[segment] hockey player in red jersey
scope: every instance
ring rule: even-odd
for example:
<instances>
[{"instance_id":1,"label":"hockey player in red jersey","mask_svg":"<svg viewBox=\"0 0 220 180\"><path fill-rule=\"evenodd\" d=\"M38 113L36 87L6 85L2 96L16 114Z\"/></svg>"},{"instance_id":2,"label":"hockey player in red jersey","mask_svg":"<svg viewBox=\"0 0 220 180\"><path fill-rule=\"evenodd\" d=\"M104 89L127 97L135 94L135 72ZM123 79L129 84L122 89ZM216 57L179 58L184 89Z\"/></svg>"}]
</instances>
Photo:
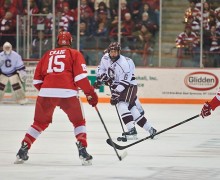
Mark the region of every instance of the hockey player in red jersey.
<instances>
[{"instance_id":1,"label":"hockey player in red jersey","mask_svg":"<svg viewBox=\"0 0 220 180\"><path fill-rule=\"evenodd\" d=\"M92 158L93 157L86 152L87 142L86 123L78 93L78 88L82 89L86 96L89 104L94 107L98 102L98 98L87 77L87 73L85 61L81 53L75 49L71 49L72 37L69 32L60 32L57 37L57 41L58 47L45 53L37 65L34 77L33 84L39 91L36 103L34 121L26 133L16 157L17 157L15 163L22 163L28 159L28 151L31 147L31 146L42 132L47 128L52 121L52 117L55 107L59 106L67 115L74 128L75 136L77 140L76 144L79 151L79 155L83 165L91 165Z\"/></svg>"}]
</instances>

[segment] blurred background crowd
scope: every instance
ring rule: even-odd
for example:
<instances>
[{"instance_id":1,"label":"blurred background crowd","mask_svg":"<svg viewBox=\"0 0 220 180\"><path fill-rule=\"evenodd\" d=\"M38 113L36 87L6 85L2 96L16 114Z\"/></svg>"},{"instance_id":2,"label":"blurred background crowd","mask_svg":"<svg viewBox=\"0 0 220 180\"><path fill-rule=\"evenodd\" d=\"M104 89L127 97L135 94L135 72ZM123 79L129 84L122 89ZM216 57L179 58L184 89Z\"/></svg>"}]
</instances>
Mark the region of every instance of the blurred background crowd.
<instances>
[{"instance_id":1,"label":"blurred background crowd","mask_svg":"<svg viewBox=\"0 0 220 180\"><path fill-rule=\"evenodd\" d=\"M177 56L178 60L177 62L177 66L182 66L185 58L192 58L195 67L199 67L200 63L200 55L202 55L204 61L208 59L208 61L202 63L206 66L213 67L220 67L220 1L207 0L207 1L201 4L201 0L189 0L189 7L185 10L183 22L185 25L184 31L179 34L176 39L176 46L178 49ZM204 51L201 53L201 49Z\"/></svg>"},{"instance_id":2,"label":"blurred background crowd","mask_svg":"<svg viewBox=\"0 0 220 180\"><path fill-rule=\"evenodd\" d=\"M5 41L10 42L15 50L19 52L23 58L34 59L39 59L44 52L54 47L56 43L53 39L56 34L60 31L68 31L72 34L74 39L73 48L77 48L83 53L88 65L97 65L104 49L113 41L119 41L122 46L122 53L132 58L137 66L161 66L161 56L166 56L167 52L164 55L160 53L167 50L161 44L161 39L168 35L162 32L167 27L162 23L170 20L167 11L180 11L181 2L186 6L183 11L182 16L176 26L180 26L184 31L177 33L173 33L172 40L172 46L168 51L175 51L175 61L171 61L173 65L168 64L168 60L164 60L168 66L182 67L185 66L199 67L203 66L208 67L220 67L220 4L219 0L179 0L181 1L172 0L70 0L0 0L0 50ZM175 18L175 13L173 13L171 18ZM171 60L174 57L167 57ZM184 63L189 61L190 64ZM177 2L177 6L173 5ZM175 10L171 9L175 7Z\"/></svg>"}]
</instances>

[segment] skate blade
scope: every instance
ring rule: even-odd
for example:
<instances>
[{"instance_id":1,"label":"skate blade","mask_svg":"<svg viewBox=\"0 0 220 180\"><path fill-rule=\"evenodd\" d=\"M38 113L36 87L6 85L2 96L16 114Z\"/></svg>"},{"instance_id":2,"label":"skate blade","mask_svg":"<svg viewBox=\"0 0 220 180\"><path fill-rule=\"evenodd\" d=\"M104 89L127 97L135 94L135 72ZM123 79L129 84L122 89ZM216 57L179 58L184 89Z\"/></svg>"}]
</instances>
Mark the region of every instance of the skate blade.
<instances>
[{"instance_id":1,"label":"skate blade","mask_svg":"<svg viewBox=\"0 0 220 180\"><path fill-rule=\"evenodd\" d=\"M121 160L123 160L127 155L128 154L127 151L123 151L125 152L120 156Z\"/></svg>"},{"instance_id":2,"label":"skate blade","mask_svg":"<svg viewBox=\"0 0 220 180\"><path fill-rule=\"evenodd\" d=\"M122 137L126 137L128 141L129 140L137 140L138 139L137 135L127 135Z\"/></svg>"},{"instance_id":3,"label":"skate blade","mask_svg":"<svg viewBox=\"0 0 220 180\"><path fill-rule=\"evenodd\" d=\"M83 166L88 166L92 165L92 160L88 160L82 159L81 160Z\"/></svg>"},{"instance_id":4,"label":"skate blade","mask_svg":"<svg viewBox=\"0 0 220 180\"><path fill-rule=\"evenodd\" d=\"M28 99L24 98L26 99L19 100L18 102L20 105L24 105L28 103Z\"/></svg>"},{"instance_id":5,"label":"skate blade","mask_svg":"<svg viewBox=\"0 0 220 180\"><path fill-rule=\"evenodd\" d=\"M14 163L15 164L23 164L24 162L25 161L19 158L17 158Z\"/></svg>"}]
</instances>

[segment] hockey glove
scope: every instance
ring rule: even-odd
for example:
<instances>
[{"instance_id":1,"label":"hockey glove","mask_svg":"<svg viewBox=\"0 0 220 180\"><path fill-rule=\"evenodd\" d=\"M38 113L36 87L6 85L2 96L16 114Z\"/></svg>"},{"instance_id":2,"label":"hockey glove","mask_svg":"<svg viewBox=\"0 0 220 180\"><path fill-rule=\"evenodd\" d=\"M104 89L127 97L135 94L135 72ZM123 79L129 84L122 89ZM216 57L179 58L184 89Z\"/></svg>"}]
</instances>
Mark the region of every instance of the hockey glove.
<instances>
[{"instance_id":1,"label":"hockey glove","mask_svg":"<svg viewBox=\"0 0 220 180\"><path fill-rule=\"evenodd\" d=\"M92 105L92 107L95 107L97 105L98 101L98 97L95 91L94 92L94 88L92 87L89 93L85 93L87 100L90 105Z\"/></svg>"},{"instance_id":2,"label":"hockey glove","mask_svg":"<svg viewBox=\"0 0 220 180\"><path fill-rule=\"evenodd\" d=\"M206 102L203 107L201 113L201 115L203 118L208 116L211 115L211 104L210 106L209 102Z\"/></svg>"},{"instance_id":3,"label":"hockey glove","mask_svg":"<svg viewBox=\"0 0 220 180\"><path fill-rule=\"evenodd\" d=\"M97 81L95 81L94 85L93 83L93 87L96 89L99 89L101 87L102 83L101 81L97 79Z\"/></svg>"},{"instance_id":4,"label":"hockey glove","mask_svg":"<svg viewBox=\"0 0 220 180\"><path fill-rule=\"evenodd\" d=\"M109 76L105 73L103 74L99 77L99 79L100 81L104 83L104 84L108 86L112 84L112 81L110 77L107 77Z\"/></svg>"},{"instance_id":5,"label":"hockey glove","mask_svg":"<svg viewBox=\"0 0 220 180\"><path fill-rule=\"evenodd\" d=\"M115 105L119 102L120 92L114 90L113 92L112 90L112 95L110 101L111 105Z\"/></svg>"}]
</instances>

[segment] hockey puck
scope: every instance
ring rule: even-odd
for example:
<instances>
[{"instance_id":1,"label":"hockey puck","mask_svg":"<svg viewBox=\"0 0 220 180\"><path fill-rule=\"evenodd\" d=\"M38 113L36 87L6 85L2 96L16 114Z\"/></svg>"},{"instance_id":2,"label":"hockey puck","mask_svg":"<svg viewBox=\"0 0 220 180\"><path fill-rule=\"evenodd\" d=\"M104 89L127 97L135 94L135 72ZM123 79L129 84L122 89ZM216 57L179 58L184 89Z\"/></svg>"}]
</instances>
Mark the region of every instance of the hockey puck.
<instances>
[{"instance_id":1,"label":"hockey puck","mask_svg":"<svg viewBox=\"0 0 220 180\"><path fill-rule=\"evenodd\" d=\"M123 142L127 142L127 138L125 137L123 138L122 139Z\"/></svg>"},{"instance_id":2,"label":"hockey puck","mask_svg":"<svg viewBox=\"0 0 220 180\"><path fill-rule=\"evenodd\" d=\"M121 137L119 137L118 136L117 141L122 141Z\"/></svg>"},{"instance_id":3,"label":"hockey puck","mask_svg":"<svg viewBox=\"0 0 220 180\"><path fill-rule=\"evenodd\" d=\"M119 137L118 136L117 141L120 141L127 142L127 138L125 137Z\"/></svg>"}]
</instances>

